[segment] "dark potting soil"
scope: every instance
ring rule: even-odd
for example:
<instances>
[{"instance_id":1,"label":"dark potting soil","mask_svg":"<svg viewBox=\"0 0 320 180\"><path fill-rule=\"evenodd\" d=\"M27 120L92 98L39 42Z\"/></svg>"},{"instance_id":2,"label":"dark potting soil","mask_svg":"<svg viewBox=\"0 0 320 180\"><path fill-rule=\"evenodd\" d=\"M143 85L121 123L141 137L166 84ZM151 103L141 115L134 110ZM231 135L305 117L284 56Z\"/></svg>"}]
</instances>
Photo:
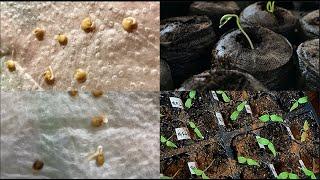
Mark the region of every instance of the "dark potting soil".
<instances>
[{"instance_id":1,"label":"dark potting soil","mask_svg":"<svg viewBox=\"0 0 320 180\"><path fill-rule=\"evenodd\" d=\"M267 93L263 93L265 94L259 94L259 96L254 99L251 103L251 109L253 113L253 116L258 117L259 117L265 114L270 114L268 115L274 114L282 116L283 115L283 111L282 111L277 103L276 98L271 95Z\"/></svg>"},{"instance_id":2,"label":"dark potting soil","mask_svg":"<svg viewBox=\"0 0 320 180\"><path fill-rule=\"evenodd\" d=\"M279 91L274 93L278 100L280 106L283 111L288 112L290 111L290 109L295 101L299 99L299 98L304 96L302 92L298 91ZM299 105L297 109L299 109L299 108L304 105Z\"/></svg>"},{"instance_id":3,"label":"dark potting soil","mask_svg":"<svg viewBox=\"0 0 320 180\"><path fill-rule=\"evenodd\" d=\"M299 161L300 157L296 154L288 152L286 152L280 155L280 156L273 164L276 170L277 174L279 174L282 172L290 172L295 174L299 176L299 178L304 179L306 179L306 177L300 168L301 168Z\"/></svg>"},{"instance_id":4,"label":"dark potting soil","mask_svg":"<svg viewBox=\"0 0 320 180\"><path fill-rule=\"evenodd\" d=\"M166 90L170 90L174 88L174 86L173 82L170 68L166 61L162 60L160 60L160 90L162 91Z\"/></svg>"},{"instance_id":5,"label":"dark potting soil","mask_svg":"<svg viewBox=\"0 0 320 180\"><path fill-rule=\"evenodd\" d=\"M313 143L312 145L308 144L302 145L299 154L301 159L304 163L304 164L308 169L313 170L314 173L316 174L320 174L320 147L319 143Z\"/></svg>"},{"instance_id":6,"label":"dark potting soil","mask_svg":"<svg viewBox=\"0 0 320 180\"><path fill-rule=\"evenodd\" d=\"M274 177L268 166L265 164L260 164L259 167L255 166L250 166L242 165L241 164L242 168L240 175L240 178L243 179L273 179Z\"/></svg>"},{"instance_id":7,"label":"dark potting soil","mask_svg":"<svg viewBox=\"0 0 320 180\"><path fill-rule=\"evenodd\" d=\"M309 13L302 18L300 20L300 25L305 37L308 39L310 39L319 38L320 34L319 29L319 10L314 10Z\"/></svg>"},{"instance_id":8,"label":"dark potting soil","mask_svg":"<svg viewBox=\"0 0 320 180\"><path fill-rule=\"evenodd\" d=\"M238 156L242 156L244 157L253 159L259 162L259 161L263 160L262 158L264 153L263 152L259 147L254 134L250 133L246 134L241 134L234 137L232 141L232 146L231 146L234 152L235 157L233 158L237 159Z\"/></svg>"},{"instance_id":9,"label":"dark potting soil","mask_svg":"<svg viewBox=\"0 0 320 180\"><path fill-rule=\"evenodd\" d=\"M185 154L179 154L181 155L174 156L168 159L164 160L160 162L160 172L166 176L173 177L177 179L182 179L187 176L186 175L190 174L190 173L187 163L189 162L189 155ZM189 176L190 177L192 175L189 175Z\"/></svg>"},{"instance_id":10,"label":"dark potting soil","mask_svg":"<svg viewBox=\"0 0 320 180\"><path fill-rule=\"evenodd\" d=\"M319 142L320 144L320 129L318 124L314 118L312 117L310 113L306 113L290 118L288 121L289 126L295 139L299 141L300 142L301 141L301 137L303 130L304 122L307 121L309 125L309 129L307 132L308 135L307 136L306 140L303 142L300 143L305 144L306 144L314 142Z\"/></svg>"}]
</instances>

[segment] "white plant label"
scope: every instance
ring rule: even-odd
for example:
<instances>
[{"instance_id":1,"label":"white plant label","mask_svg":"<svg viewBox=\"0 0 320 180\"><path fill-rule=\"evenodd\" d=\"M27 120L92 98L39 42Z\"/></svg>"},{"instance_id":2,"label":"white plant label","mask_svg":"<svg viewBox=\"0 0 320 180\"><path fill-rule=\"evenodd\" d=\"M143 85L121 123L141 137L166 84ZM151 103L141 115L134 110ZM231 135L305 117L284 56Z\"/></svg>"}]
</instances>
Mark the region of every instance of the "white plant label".
<instances>
[{"instance_id":1,"label":"white plant label","mask_svg":"<svg viewBox=\"0 0 320 180\"><path fill-rule=\"evenodd\" d=\"M189 170L191 174L196 174L193 170L193 168L197 168L196 162L188 162L187 165L188 163Z\"/></svg>"},{"instance_id":2,"label":"white plant label","mask_svg":"<svg viewBox=\"0 0 320 180\"><path fill-rule=\"evenodd\" d=\"M215 100L219 101L218 97L215 91L211 91L212 95Z\"/></svg>"},{"instance_id":3,"label":"white plant label","mask_svg":"<svg viewBox=\"0 0 320 180\"><path fill-rule=\"evenodd\" d=\"M245 105L246 112L250 114L252 114L252 111L250 105Z\"/></svg>"},{"instance_id":4,"label":"white plant label","mask_svg":"<svg viewBox=\"0 0 320 180\"><path fill-rule=\"evenodd\" d=\"M289 127L287 126L285 126L290 136L294 141L295 139Z\"/></svg>"},{"instance_id":5,"label":"white plant label","mask_svg":"<svg viewBox=\"0 0 320 180\"><path fill-rule=\"evenodd\" d=\"M306 168L302 160L299 160L299 162L301 166L301 168Z\"/></svg>"},{"instance_id":6,"label":"white plant label","mask_svg":"<svg viewBox=\"0 0 320 180\"><path fill-rule=\"evenodd\" d=\"M257 142L260 148L265 149L264 145L261 144ZM256 136L256 139L260 138L260 136Z\"/></svg>"},{"instance_id":7,"label":"white plant label","mask_svg":"<svg viewBox=\"0 0 320 180\"><path fill-rule=\"evenodd\" d=\"M179 98L173 97L169 97L172 107L175 107L183 109L183 104L181 99Z\"/></svg>"},{"instance_id":8,"label":"white plant label","mask_svg":"<svg viewBox=\"0 0 320 180\"><path fill-rule=\"evenodd\" d=\"M181 128L177 128L175 129L177 137L178 140L191 139L189 133L188 129L185 127Z\"/></svg>"},{"instance_id":9,"label":"white plant label","mask_svg":"<svg viewBox=\"0 0 320 180\"><path fill-rule=\"evenodd\" d=\"M215 112L216 118L217 116L218 124L224 126L225 126L223 119L223 118L220 112Z\"/></svg>"},{"instance_id":10,"label":"white plant label","mask_svg":"<svg viewBox=\"0 0 320 180\"><path fill-rule=\"evenodd\" d=\"M276 177L278 176L276 171L275 170L274 165L273 164L269 164L269 167L272 172L275 178Z\"/></svg>"}]
</instances>

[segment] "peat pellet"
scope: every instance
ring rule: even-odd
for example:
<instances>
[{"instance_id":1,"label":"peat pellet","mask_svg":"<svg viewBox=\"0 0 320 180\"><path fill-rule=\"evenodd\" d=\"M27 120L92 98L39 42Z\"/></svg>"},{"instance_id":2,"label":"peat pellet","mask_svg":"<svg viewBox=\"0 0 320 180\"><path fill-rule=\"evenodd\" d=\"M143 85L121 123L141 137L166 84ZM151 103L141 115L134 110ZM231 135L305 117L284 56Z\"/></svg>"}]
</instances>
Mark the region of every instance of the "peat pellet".
<instances>
[{"instance_id":1,"label":"peat pellet","mask_svg":"<svg viewBox=\"0 0 320 180\"><path fill-rule=\"evenodd\" d=\"M241 12L240 17L240 21L243 26L261 26L269 29L275 32L280 33L288 37L293 31L296 26L297 22L297 18L288 10L281 7L277 6L277 1L275 4L275 8L273 13L268 12L266 8L267 1L263 2L257 2L253 4L250 5Z\"/></svg>"},{"instance_id":2,"label":"peat pellet","mask_svg":"<svg viewBox=\"0 0 320 180\"><path fill-rule=\"evenodd\" d=\"M164 90L172 90L174 88L173 83L172 77L171 75L171 71L169 66L164 60L160 60L160 87L161 91Z\"/></svg>"},{"instance_id":3,"label":"peat pellet","mask_svg":"<svg viewBox=\"0 0 320 180\"><path fill-rule=\"evenodd\" d=\"M300 26L305 37L305 38L310 39L319 38L320 34L319 29L320 23L319 10L314 10L306 15L302 18L300 20Z\"/></svg>"},{"instance_id":4,"label":"peat pellet","mask_svg":"<svg viewBox=\"0 0 320 180\"><path fill-rule=\"evenodd\" d=\"M225 35L221 38L212 52L213 54L213 67L217 66L220 68L231 69L235 69L246 72L252 75L264 85L267 89L273 90L288 89L294 79L290 74L294 74L292 58L293 50L291 45L287 39L281 35L274 32L266 28L260 27L245 27L244 30L248 35L253 43L254 49L252 50L249 45L248 41L240 30L233 31Z\"/></svg>"},{"instance_id":5,"label":"peat pellet","mask_svg":"<svg viewBox=\"0 0 320 180\"><path fill-rule=\"evenodd\" d=\"M180 90L191 90L195 89L200 90L218 90L222 89L233 90L254 90L259 91L266 90L264 86L257 80L254 77L247 73L240 72L236 70L208 70L200 74L196 75L195 75L184 82L181 87Z\"/></svg>"},{"instance_id":6,"label":"peat pellet","mask_svg":"<svg viewBox=\"0 0 320 180\"><path fill-rule=\"evenodd\" d=\"M319 39L313 39L315 40L310 40L300 44L298 47L297 52L298 57L299 61L299 67L301 74L301 75L305 82L306 88L309 90L320 90L320 83L319 62Z\"/></svg>"}]
</instances>

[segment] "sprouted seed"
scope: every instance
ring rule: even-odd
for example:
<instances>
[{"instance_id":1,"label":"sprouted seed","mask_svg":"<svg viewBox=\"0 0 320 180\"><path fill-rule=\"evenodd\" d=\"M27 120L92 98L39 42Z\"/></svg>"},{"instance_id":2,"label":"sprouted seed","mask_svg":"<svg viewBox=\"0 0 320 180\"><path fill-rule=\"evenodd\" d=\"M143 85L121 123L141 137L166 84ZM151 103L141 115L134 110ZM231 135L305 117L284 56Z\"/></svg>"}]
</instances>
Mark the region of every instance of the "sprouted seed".
<instances>
[{"instance_id":1,"label":"sprouted seed","mask_svg":"<svg viewBox=\"0 0 320 180\"><path fill-rule=\"evenodd\" d=\"M81 29L85 31L87 33L88 33L94 30L95 29L95 25L94 24L88 16L87 18L83 19L81 23Z\"/></svg>"},{"instance_id":2,"label":"sprouted seed","mask_svg":"<svg viewBox=\"0 0 320 180\"><path fill-rule=\"evenodd\" d=\"M99 97L103 95L103 91L99 89L95 89L91 91L91 94L95 97Z\"/></svg>"},{"instance_id":3,"label":"sprouted seed","mask_svg":"<svg viewBox=\"0 0 320 180\"><path fill-rule=\"evenodd\" d=\"M132 32L136 30L138 26L136 19L132 17L126 17L128 18L124 18L122 22L123 29L128 32Z\"/></svg>"},{"instance_id":4,"label":"sprouted seed","mask_svg":"<svg viewBox=\"0 0 320 180\"><path fill-rule=\"evenodd\" d=\"M87 77L87 73L82 69L77 69L74 74L74 78L80 83L82 83L86 81Z\"/></svg>"},{"instance_id":5,"label":"sprouted seed","mask_svg":"<svg viewBox=\"0 0 320 180\"><path fill-rule=\"evenodd\" d=\"M43 168L44 164L43 161L37 159L33 164L32 169L35 171L39 171Z\"/></svg>"},{"instance_id":6,"label":"sprouted seed","mask_svg":"<svg viewBox=\"0 0 320 180\"><path fill-rule=\"evenodd\" d=\"M12 72L16 70L15 61L11 60L7 60L9 61L6 61L6 65L9 71Z\"/></svg>"},{"instance_id":7,"label":"sprouted seed","mask_svg":"<svg viewBox=\"0 0 320 180\"><path fill-rule=\"evenodd\" d=\"M95 159L96 161L96 165L99 167L103 165L105 161L104 155L103 152L103 147L100 145L99 145L96 152L88 157L87 160L90 160L88 161Z\"/></svg>"},{"instance_id":8,"label":"sprouted seed","mask_svg":"<svg viewBox=\"0 0 320 180\"><path fill-rule=\"evenodd\" d=\"M96 116L91 119L91 125L94 127L99 127L103 125L104 124L108 123L108 119L103 115L99 115L101 116Z\"/></svg>"},{"instance_id":9,"label":"sprouted seed","mask_svg":"<svg viewBox=\"0 0 320 180\"><path fill-rule=\"evenodd\" d=\"M38 40L41 41L44 39L45 32L46 31L40 28L37 28L33 30L33 33Z\"/></svg>"},{"instance_id":10,"label":"sprouted seed","mask_svg":"<svg viewBox=\"0 0 320 180\"><path fill-rule=\"evenodd\" d=\"M52 68L51 67L50 65L47 70L43 73L45 81L47 84L52 85L53 84L55 80Z\"/></svg>"},{"instance_id":11,"label":"sprouted seed","mask_svg":"<svg viewBox=\"0 0 320 180\"><path fill-rule=\"evenodd\" d=\"M67 36L66 36L62 34L58 34L60 35L56 35L55 38L59 43L61 45L67 45L68 41L68 40Z\"/></svg>"}]
</instances>

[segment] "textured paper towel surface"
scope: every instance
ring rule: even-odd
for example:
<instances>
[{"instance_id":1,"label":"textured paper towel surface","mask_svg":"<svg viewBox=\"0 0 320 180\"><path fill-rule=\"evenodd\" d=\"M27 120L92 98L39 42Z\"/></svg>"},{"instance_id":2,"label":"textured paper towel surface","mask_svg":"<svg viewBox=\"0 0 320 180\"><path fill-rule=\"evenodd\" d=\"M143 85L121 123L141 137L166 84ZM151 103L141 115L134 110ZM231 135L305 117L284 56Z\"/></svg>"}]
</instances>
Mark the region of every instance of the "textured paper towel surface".
<instances>
[{"instance_id":1,"label":"textured paper towel surface","mask_svg":"<svg viewBox=\"0 0 320 180\"><path fill-rule=\"evenodd\" d=\"M70 97L67 93L49 92L29 92L13 93L1 92L1 178L159 178L159 101L159 95L155 92L128 92L124 93L110 92L99 98L94 98L89 94L81 94L77 97ZM85 159L90 153L95 152L98 145L102 145L104 149L105 163L102 167L97 167L94 160L86 163ZM90 118L101 113L106 113L109 123L99 128L93 128L90 124ZM38 158L44 161L44 168L37 174L32 174L32 163Z\"/></svg>"}]
</instances>

